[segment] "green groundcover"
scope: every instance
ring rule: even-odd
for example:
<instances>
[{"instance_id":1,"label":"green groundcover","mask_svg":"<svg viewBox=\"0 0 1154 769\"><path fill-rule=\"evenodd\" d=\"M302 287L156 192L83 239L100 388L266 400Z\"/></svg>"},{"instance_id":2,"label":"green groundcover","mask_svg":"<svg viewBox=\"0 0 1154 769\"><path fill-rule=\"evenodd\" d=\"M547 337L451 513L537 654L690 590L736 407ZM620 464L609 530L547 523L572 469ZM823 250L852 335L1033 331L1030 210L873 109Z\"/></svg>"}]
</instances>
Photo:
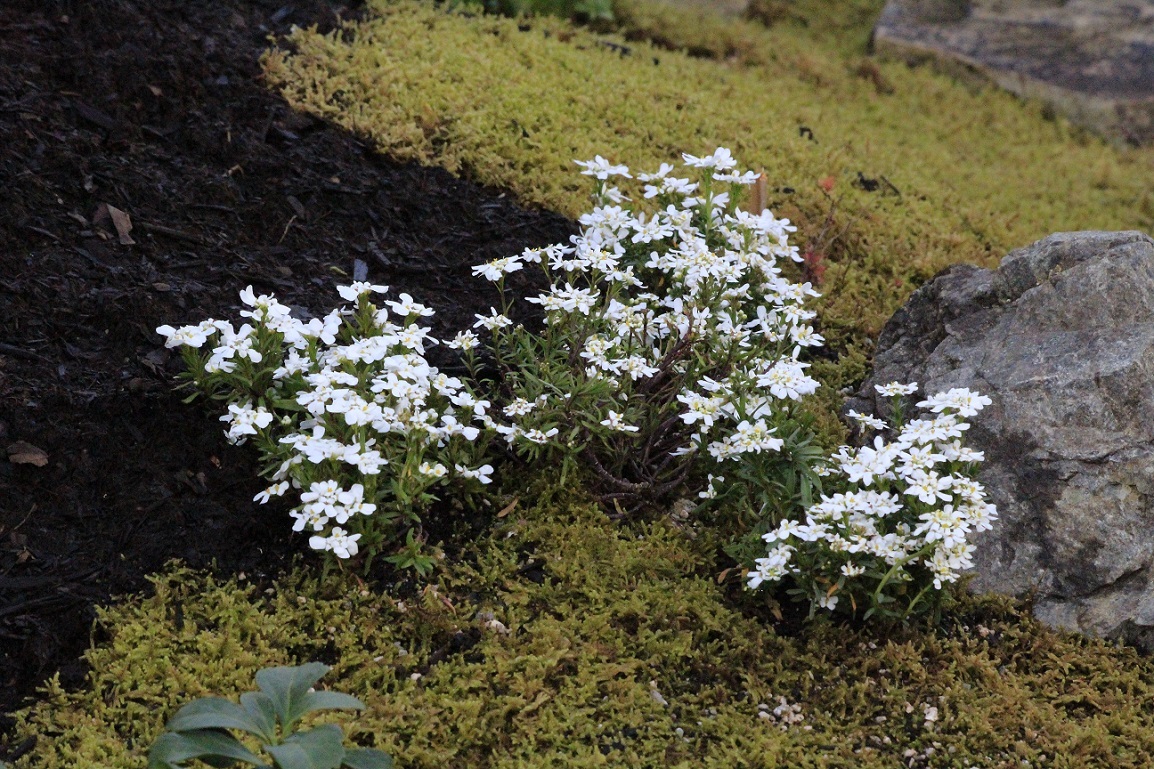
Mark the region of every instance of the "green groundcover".
<instances>
[{"instance_id":1,"label":"green groundcover","mask_svg":"<svg viewBox=\"0 0 1154 769\"><path fill-rule=\"evenodd\" d=\"M88 687L71 694L50 683L40 702L19 715L18 733L40 738L18 767L138 767L168 716L193 697L246 692L260 667L318 660L335 666L324 684L365 700L365 713L337 717L352 741L392 752L400 767L896 767L1148 766L1154 751L1154 664L1131 650L1046 630L1012 601L964 599L934 627L862 628L821 620L784 629L765 602L718 582L720 532L664 518L625 525L610 521L577 490L537 484L422 589L370 591L353 575L321 575L311 562L266 586L219 580L175 566L155 578L156 592L105 609ZM797 223L810 277L821 280L821 329L832 355L813 369L823 381L824 436L836 442L838 390L861 379L876 332L915 287L952 262L993 265L1008 251L1057 230L1154 228L1154 151L1114 149L1035 105L923 69L873 60L864 49L877 2L758 2L750 22L634 2L614 3L617 31L591 30L548 17L516 20L481 15L472 7L374 0L365 19L329 36L303 30L265 59L268 81L295 105L362 133L389 156L435 164L572 216L583 211L589 187L571 162L600 154L640 170L721 145L770 179L770 207Z\"/></svg>"}]
</instances>

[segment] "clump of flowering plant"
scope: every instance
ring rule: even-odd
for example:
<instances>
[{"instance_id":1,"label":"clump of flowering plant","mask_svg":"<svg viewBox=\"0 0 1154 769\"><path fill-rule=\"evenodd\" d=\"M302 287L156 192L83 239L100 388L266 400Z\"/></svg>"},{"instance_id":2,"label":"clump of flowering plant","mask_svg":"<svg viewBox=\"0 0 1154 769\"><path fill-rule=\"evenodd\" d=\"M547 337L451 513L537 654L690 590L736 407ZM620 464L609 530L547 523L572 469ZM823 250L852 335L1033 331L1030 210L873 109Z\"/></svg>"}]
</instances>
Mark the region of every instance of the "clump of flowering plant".
<instances>
[{"instance_id":1,"label":"clump of flowering plant","mask_svg":"<svg viewBox=\"0 0 1154 769\"><path fill-rule=\"evenodd\" d=\"M419 550L420 513L434 500L437 487L452 483L467 489L489 483L492 466L485 462L489 432L477 423L487 415L488 402L478 398L468 383L439 371L425 359L426 346L439 343L420 322L434 312L405 294L377 305L372 296L387 293L387 287L358 282L337 289L347 304L318 319L299 320L271 295L255 295L250 286L240 293L247 321L238 330L228 321L208 320L194 326L157 328L169 348L181 347L190 379L203 394L227 404L227 435L234 444L252 439L261 452L270 486L255 498L262 503L293 490L300 502L292 511L294 530L310 532L309 546L345 559L364 551L370 556L403 539L405 544L388 560L426 572L433 561Z\"/></svg>"},{"instance_id":2,"label":"clump of flowering plant","mask_svg":"<svg viewBox=\"0 0 1154 769\"><path fill-rule=\"evenodd\" d=\"M739 171L729 151L722 147L706 157L683 156L688 176L678 175L671 164L635 178L637 205L610 181L634 179L629 169L601 158L577 163L597 181L593 210L579 219L584 229L567 244L535 249L477 266L473 271L498 285L501 308L478 318L476 327L486 334L501 376L487 421L525 459L589 468L604 501L626 506L658 501L683 487L693 472L711 478L705 497L726 493L741 497L762 516L778 511L785 489L806 497L819 481L812 470L816 456L799 402L819 386L806 372L805 350L823 342L810 323L815 313L805 308L805 299L818 295L809 284L792 283L782 275L782 262L801 260L787 236L797 228L765 211L746 212L735 205L758 174ZM549 290L525 300L543 311L544 328L538 332L513 323L505 276L530 266L544 273ZM471 331L459 341L472 347L478 341Z\"/></svg>"},{"instance_id":3,"label":"clump of flowering plant","mask_svg":"<svg viewBox=\"0 0 1154 769\"><path fill-rule=\"evenodd\" d=\"M933 415L903 423L901 398L917 391L917 383L877 385L879 393L893 398L893 426L876 417L849 412L865 430L890 434L890 441L878 434L872 443L856 448L844 446L832 457L831 482L840 481L843 491L825 495L805 512L804 521L785 519L762 536L769 547L746 577L752 590L789 577L795 586L788 591L797 599L810 602L812 612L819 608L900 619L937 608L944 584L954 582L972 563L973 545L968 542L969 533L990 529L997 509L986 501L982 485L973 479L984 454L962 445L963 432L970 426L962 419L973 416L992 401L965 388L955 388L916 403Z\"/></svg>"},{"instance_id":4,"label":"clump of flowering plant","mask_svg":"<svg viewBox=\"0 0 1154 769\"><path fill-rule=\"evenodd\" d=\"M806 350L822 344L805 301L818 295L809 283L791 282L782 269L803 259L788 238L795 228L769 211L742 211L736 204L759 175L739 171L728 149L700 157L683 155L686 177L666 163L653 173L636 174L599 156L578 164L597 181L594 207L570 241L477 265L473 273L497 284L500 303L444 344L460 352L471 377L463 380L438 371L423 356L427 345L439 343L419 321L433 312L405 294L379 308L371 299L388 289L361 282L337 289L349 305L306 323L270 297L242 291L244 326L211 319L195 326L158 328L170 347L182 346L192 380L209 397L227 402L228 436L238 444L252 437L262 452L272 485L256 497L262 502L295 489L301 502L292 511L296 529L311 532L310 546L346 558L405 540L391 561L425 570L432 566L413 534L437 487L450 482L477 489L490 481L489 440L500 434L513 452L537 467L582 468L604 501L622 509L660 502L691 489L707 505L737 509L769 546L747 577L750 589L792 577L794 595L817 607L903 618L937 603L943 586L971 563L967 533L988 528L995 514L972 475L982 456L960 445L965 421L990 400L960 388L922 401L936 416L903 424L899 400L917 387L891 384L881 390L896 399L894 427L874 417L855 415L866 427L894 435L826 458L815 444L803 400L819 386L807 373ZM506 277L529 266L545 274L548 290L524 299L544 316L540 332L516 323Z\"/></svg>"}]
</instances>

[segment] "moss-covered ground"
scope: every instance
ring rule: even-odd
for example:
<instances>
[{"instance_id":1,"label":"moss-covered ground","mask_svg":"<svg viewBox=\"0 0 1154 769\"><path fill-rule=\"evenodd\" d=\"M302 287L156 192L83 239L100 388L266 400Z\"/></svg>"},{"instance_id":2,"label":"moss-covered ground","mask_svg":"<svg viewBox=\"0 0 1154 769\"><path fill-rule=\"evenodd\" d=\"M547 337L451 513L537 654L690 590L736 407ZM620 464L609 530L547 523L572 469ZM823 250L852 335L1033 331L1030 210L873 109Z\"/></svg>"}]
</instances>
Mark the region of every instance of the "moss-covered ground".
<instances>
[{"instance_id":1,"label":"moss-covered ground","mask_svg":"<svg viewBox=\"0 0 1154 769\"><path fill-rule=\"evenodd\" d=\"M325 683L366 700L366 713L343 720L351 740L389 750L403 767L857 767L1147 766L1154 749L1154 665L1132 651L1045 630L1009 602L967 600L938 628L882 632L817 621L791 636L777 633L770 618L716 583L711 541L660 521L626 528L579 501L554 494L507 516L423 591L402 597L363 589L355 578L299 571L265 590L175 569L156 578L156 594L105 611L98 625L105 640L88 655L94 669L88 689L72 695L51 687L40 706L23 715L23 730L40 735L42 748L21 765L78 769L142 765L142 753L177 703L212 693L233 697L251 688L253 675L262 666L317 659L336 666Z\"/></svg>"},{"instance_id":2,"label":"moss-covered ground","mask_svg":"<svg viewBox=\"0 0 1154 769\"><path fill-rule=\"evenodd\" d=\"M933 627L863 628L829 622L784 622L729 583L719 584L718 533L661 520L613 523L575 491L540 487L420 588L369 589L355 577L300 568L271 585L223 582L176 567L156 577L156 593L111 607L101 614L89 687L74 693L50 685L40 703L20 714L18 731L41 739L17 767L138 767L165 718L190 697L245 691L259 667L319 659L335 667L325 684L365 699L368 711L341 721L356 742L388 749L402 767L1145 767L1154 755L1154 662L1128 649L1047 630L1010 601L965 599ZM361 132L393 157L421 160L513 191L522 201L577 215L588 193L571 160L601 154L640 169L721 145L771 178L771 208L798 223L800 244L825 260L821 323L834 355L818 366L831 412L838 389L860 379L879 327L918 284L948 264L963 261L992 266L1007 251L1056 230L1154 228L1154 150L1116 150L1035 106L998 92L866 56L868 30L879 1L756 3L754 15L772 26L619 0L617 33L582 30L555 19L512 20L445 11L416 2L374 2L368 19L330 37L304 30L265 61L269 80L296 105Z\"/></svg>"}]
</instances>

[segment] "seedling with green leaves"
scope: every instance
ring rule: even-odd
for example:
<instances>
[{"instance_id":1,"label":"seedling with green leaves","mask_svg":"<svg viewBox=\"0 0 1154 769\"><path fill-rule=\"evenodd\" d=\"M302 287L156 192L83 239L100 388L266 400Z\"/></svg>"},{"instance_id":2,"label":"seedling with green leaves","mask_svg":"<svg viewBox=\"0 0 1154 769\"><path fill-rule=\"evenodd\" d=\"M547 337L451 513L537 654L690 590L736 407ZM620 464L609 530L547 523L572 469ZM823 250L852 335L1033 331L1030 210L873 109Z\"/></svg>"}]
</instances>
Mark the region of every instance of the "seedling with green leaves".
<instances>
[{"instance_id":1,"label":"seedling with green leaves","mask_svg":"<svg viewBox=\"0 0 1154 769\"><path fill-rule=\"evenodd\" d=\"M343 693L313 690L314 685L331 669L322 663L310 663L302 666L265 668L255 675L260 691L243 693L238 704L220 697L201 698L182 707L166 726L166 730L149 752L149 769L177 769L196 759L215 767L226 767L242 762L266 769L390 769L394 763L389 755L375 749L346 749L343 744L343 732L339 726L330 724L299 732L296 727L304 716L314 711L330 709L364 709L364 704L356 698ZM271 756L271 763L248 749L230 730L246 731L261 741L264 752Z\"/></svg>"}]
</instances>

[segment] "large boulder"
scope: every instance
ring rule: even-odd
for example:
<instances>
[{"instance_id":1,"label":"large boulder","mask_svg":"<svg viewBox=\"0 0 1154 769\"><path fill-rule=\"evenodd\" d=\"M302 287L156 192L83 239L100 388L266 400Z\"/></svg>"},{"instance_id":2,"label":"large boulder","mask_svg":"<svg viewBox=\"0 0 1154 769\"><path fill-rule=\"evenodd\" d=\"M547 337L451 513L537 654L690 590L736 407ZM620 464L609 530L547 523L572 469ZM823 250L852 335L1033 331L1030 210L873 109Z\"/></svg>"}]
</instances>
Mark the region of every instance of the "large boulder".
<instances>
[{"instance_id":1,"label":"large boulder","mask_svg":"<svg viewBox=\"0 0 1154 769\"><path fill-rule=\"evenodd\" d=\"M877 53L909 60L932 60L955 72L973 73L1023 97L1042 99L1080 125L1120 142L1145 145L1154 142L1154 0L888 0L873 33Z\"/></svg>"},{"instance_id":2,"label":"large boulder","mask_svg":"<svg viewBox=\"0 0 1154 769\"><path fill-rule=\"evenodd\" d=\"M888 405L874 390L874 384L917 381L925 394L966 386L991 397L993 404L972 420L968 444L987 453L980 479L1001 515L993 530L977 536L975 590L1035 597L1035 615L1052 625L1125 640L1154 651L1154 240L1141 232L1084 232L1056 234L1004 257L997 271L957 264L918 290L887 324L879 339L873 373L846 409L884 414Z\"/></svg>"}]
</instances>

